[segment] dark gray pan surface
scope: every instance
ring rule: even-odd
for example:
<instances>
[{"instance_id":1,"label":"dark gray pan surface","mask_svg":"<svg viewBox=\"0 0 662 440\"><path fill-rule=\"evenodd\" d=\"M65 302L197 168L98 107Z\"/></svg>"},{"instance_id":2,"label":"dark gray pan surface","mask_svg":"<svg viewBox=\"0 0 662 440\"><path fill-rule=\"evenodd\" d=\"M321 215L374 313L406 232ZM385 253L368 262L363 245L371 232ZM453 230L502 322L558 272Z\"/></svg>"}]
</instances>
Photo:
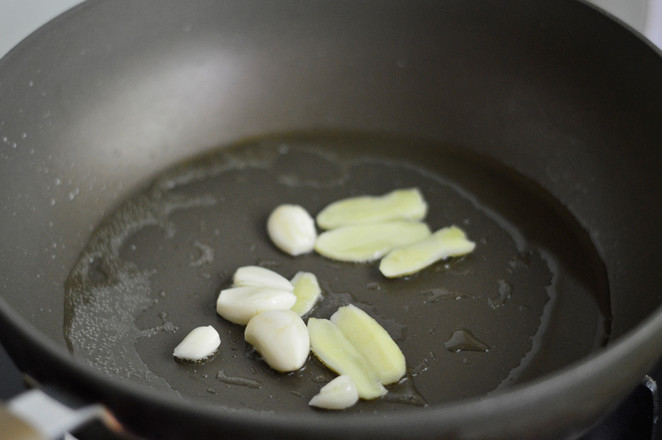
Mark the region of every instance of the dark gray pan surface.
<instances>
[{"instance_id":1,"label":"dark gray pan surface","mask_svg":"<svg viewBox=\"0 0 662 440\"><path fill-rule=\"evenodd\" d=\"M243 327L231 324L216 315L215 301L220 289L230 286L233 272L242 265L263 265L291 278L299 269L317 274L325 295L311 316L327 318L340 306L350 303L362 307L384 324L402 348L408 361L408 377L385 399L422 405L475 396L547 373L585 356L608 340L610 310L605 270L586 235L563 208L534 184L480 158L465 157L442 146L389 137L325 136L320 134L260 140L199 158L166 173L147 189L120 206L94 234L66 283L65 335L75 355L108 373L223 404L265 410L307 409L307 401L334 375L313 360L300 372L285 375L272 372L243 340ZM467 257L438 264L412 277L389 281L379 274L376 264L336 263L315 254L294 258L277 251L266 234L266 217L280 203L298 203L315 213L334 200L353 195L376 194L407 187L419 187L431 206L426 220L433 230L453 224L461 225L478 244L477 252ZM211 324L220 330L223 342L220 354L202 365L174 363L171 350L192 327ZM486 353L479 343L459 352L448 342L457 330L473 334L488 347ZM384 404L373 402L356 408L372 412Z\"/></svg>"}]
</instances>

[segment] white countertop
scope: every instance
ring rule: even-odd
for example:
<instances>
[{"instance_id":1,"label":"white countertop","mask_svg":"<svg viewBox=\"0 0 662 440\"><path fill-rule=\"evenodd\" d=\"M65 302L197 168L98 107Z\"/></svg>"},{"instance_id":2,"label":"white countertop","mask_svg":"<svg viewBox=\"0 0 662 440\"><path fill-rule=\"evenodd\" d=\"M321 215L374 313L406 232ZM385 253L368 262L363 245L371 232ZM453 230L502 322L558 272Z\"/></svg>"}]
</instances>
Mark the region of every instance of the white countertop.
<instances>
[{"instance_id":1,"label":"white countertop","mask_svg":"<svg viewBox=\"0 0 662 440\"><path fill-rule=\"evenodd\" d=\"M36 29L61 13L81 2L81 0L0 0L0 57L4 56L9 50ZM608 11L642 33L653 42L662 48L662 0L589 0Z\"/></svg>"}]
</instances>

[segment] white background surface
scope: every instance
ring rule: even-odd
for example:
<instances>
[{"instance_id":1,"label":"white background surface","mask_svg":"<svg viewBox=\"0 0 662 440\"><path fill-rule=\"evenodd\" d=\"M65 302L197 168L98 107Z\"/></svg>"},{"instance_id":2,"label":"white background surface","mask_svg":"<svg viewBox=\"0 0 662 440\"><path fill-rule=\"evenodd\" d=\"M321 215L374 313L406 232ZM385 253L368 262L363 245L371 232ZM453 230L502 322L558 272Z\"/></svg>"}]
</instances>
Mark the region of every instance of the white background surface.
<instances>
[{"instance_id":1,"label":"white background surface","mask_svg":"<svg viewBox=\"0 0 662 440\"><path fill-rule=\"evenodd\" d=\"M9 50L41 25L73 6L81 2L81 0L0 0L0 57L4 56ZM662 0L589 0L611 13L639 31L660 47L662 47Z\"/></svg>"}]
</instances>

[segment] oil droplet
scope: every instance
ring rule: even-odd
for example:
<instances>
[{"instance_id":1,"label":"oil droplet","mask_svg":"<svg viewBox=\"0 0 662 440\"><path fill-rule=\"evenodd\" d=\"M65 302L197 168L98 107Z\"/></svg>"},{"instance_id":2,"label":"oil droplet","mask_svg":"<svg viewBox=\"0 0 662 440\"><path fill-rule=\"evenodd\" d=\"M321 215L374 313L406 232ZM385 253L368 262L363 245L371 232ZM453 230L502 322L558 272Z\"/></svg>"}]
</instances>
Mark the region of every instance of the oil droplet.
<instances>
[{"instance_id":1,"label":"oil droplet","mask_svg":"<svg viewBox=\"0 0 662 440\"><path fill-rule=\"evenodd\" d=\"M410 376L406 376L395 384L383 398L384 400L395 403L405 404L422 407L427 406L427 402L416 388L413 381Z\"/></svg>"},{"instance_id":2,"label":"oil droplet","mask_svg":"<svg viewBox=\"0 0 662 440\"><path fill-rule=\"evenodd\" d=\"M370 282L366 284L366 288L371 289L369 290L374 290L376 291L381 290L381 287L380 283L376 282Z\"/></svg>"},{"instance_id":3,"label":"oil droplet","mask_svg":"<svg viewBox=\"0 0 662 440\"><path fill-rule=\"evenodd\" d=\"M238 376L227 376L223 370L219 370L217 374L216 379L224 383L231 385L243 386L245 387L258 389L262 387L263 383L257 380Z\"/></svg>"},{"instance_id":4,"label":"oil droplet","mask_svg":"<svg viewBox=\"0 0 662 440\"><path fill-rule=\"evenodd\" d=\"M470 298L470 296L465 293L453 290L442 288L433 288L422 292L425 296L424 303L437 303L443 300L453 300L458 301L464 299Z\"/></svg>"},{"instance_id":5,"label":"oil droplet","mask_svg":"<svg viewBox=\"0 0 662 440\"><path fill-rule=\"evenodd\" d=\"M449 351L453 352L468 351L474 351L485 352L489 351L489 346L478 339L467 329L458 329L452 333L449 339L444 343L444 347Z\"/></svg>"},{"instance_id":6,"label":"oil droplet","mask_svg":"<svg viewBox=\"0 0 662 440\"><path fill-rule=\"evenodd\" d=\"M199 267L205 264L211 263L214 259L214 250L211 246L195 241L194 245L199 252L200 256L196 260L191 262L190 265L192 267Z\"/></svg>"},{"instance_id":7,"label":"oil droplet","mask_svg":"<svg viewBox=\"0 0 662 440\"><path fill-rule=\"evenodd\" d=\"M498 279L498 295L493 297L488 298L488 303L491 308L495 310L500 307L504 306L507 300L510 299L512 292L512 287L510 283L502 279Z\"/></svg>"}]
</instances>

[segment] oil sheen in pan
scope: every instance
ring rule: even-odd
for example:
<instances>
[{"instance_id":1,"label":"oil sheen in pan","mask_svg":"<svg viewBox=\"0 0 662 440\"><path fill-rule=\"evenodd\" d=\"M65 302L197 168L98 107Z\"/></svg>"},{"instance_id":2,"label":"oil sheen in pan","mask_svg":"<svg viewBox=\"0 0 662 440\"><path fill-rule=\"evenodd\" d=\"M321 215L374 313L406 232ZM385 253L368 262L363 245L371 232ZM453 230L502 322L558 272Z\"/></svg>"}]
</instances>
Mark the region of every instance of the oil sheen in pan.
<instances>
[{"instance_id":1,"label":"oil sheen in pan","mask_svg":"<svg viewBox=\"0 0 662 440\"><path fill-rule=\"evenodd\" d=\"M151 185L128 199L96 229L66 282L65 336L75 357L113 376L237 410L296 411L307 409L307 402L333 374L312 357L303 369L286 375L272 371L243 340L243 327L228 323L215 314L215 300L220 289L228 285L235 270L242 265L263 265L291 278L299 269L316 273L323 290L323 298L311 316L328 317L338 307L350 302L363 308L382 323L403 350L408 364L407 376L382 400L360 403L350 411L389 411L480 395L532 379L573 362L606 343L609 333L609 296L604 268L586 233L557 200L530 181L496 163L458 149L416 140L377 136L301 134L258 139L216 150L176 166L157 176ZM314 214L331 201L359 194L380 194L403 187L419 187L430 206L426 220L433 230L452 224L460 225L478 245L472 255L437 264L409 278L389 280L381 276L376 265L334 262L315 254L293 257L282 254L269 241L265 226L268 213L280 203L298 203ZM171 350L192 327L212 324L221 334L221 348L212 358L197 364L175 362Z\"/></svg>"}]
</instances>

